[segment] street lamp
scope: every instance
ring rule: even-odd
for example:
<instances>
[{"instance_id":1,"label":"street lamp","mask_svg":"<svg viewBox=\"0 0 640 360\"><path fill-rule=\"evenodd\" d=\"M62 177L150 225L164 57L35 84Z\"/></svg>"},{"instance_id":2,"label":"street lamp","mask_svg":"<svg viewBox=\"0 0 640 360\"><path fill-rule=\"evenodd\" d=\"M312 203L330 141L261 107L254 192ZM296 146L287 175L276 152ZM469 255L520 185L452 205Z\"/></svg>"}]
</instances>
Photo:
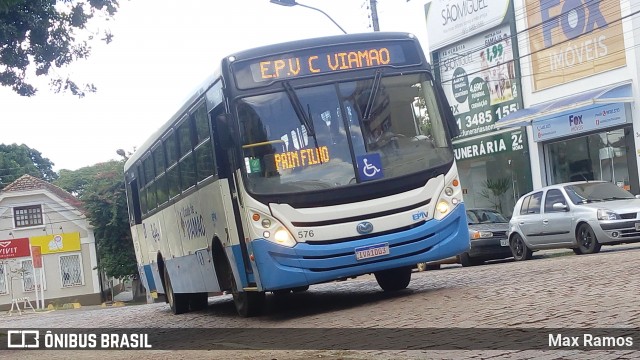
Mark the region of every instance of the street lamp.
<instances>
[{"instance_id":1,"label":"street lamp","mask_svg":"<svg viewBox=\"0 0 640 360\"><path fill-rule=\"evenodd\" d=\"M318 11L325 15L328 18L345 34L347 34L347 32L333 19L326 13L320 9L306 5L298 3L294 0L270 0L270 2L279 5L290 7L297 5L303 7Z\"/></svg>"}]
</instances>

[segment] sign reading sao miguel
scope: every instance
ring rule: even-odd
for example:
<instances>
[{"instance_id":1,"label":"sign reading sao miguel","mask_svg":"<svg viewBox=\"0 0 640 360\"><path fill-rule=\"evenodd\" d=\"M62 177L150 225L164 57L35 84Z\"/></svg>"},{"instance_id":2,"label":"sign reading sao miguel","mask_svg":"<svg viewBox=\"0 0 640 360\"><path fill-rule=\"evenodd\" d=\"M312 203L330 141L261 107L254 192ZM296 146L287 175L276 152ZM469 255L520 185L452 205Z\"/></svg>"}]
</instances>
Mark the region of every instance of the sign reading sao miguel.
<instances>
[{"instance_id":1,"label":"sign reading sao miguel","mask_svg":"<svg viewBox=\"0 0 640 360\"><path fill-rule=\"evenodd\" d=\"M520 72L518 65L514 60L514 44L509 23L489 31L478 35L433 53L438 77L442 85L461 133L459 138L472 136L495 130L495 123L503 117L519 109L522 103L520 92L519 76Z\"/></svg>"}]
</instances>

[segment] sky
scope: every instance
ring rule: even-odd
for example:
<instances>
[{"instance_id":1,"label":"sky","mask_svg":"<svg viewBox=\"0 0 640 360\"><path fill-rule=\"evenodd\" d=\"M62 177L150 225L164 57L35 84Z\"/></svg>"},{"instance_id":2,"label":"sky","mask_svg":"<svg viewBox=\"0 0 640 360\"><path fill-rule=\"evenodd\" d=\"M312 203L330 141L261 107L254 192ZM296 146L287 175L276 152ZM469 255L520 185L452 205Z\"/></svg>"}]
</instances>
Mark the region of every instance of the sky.
<instances>
[{"instance_id":1,"label":"sky","mask_svg":"<svg viewBox=\"0 0 640 360\"><path fill-rule=\"evenodd\" d=\"M110 30L114 37L112 43L94 42L90 58L77 61L55 73L69 76L78 83L93 83L98 91L81 99L68 93L54 93L49 87L47 78L37 77L33 82L39 90L34 97L21 97L8 88L0 88L0 144L25 144L53 162L55 172L64 169L73 170L118 158L117 149L132 152L173 115L190 95L211 73L222 57L251 47L307 38L341 34L340 29L320 12L298 6L286 7L273 4L266 0L120 0L120 9L111 21L98 21L93 27ZM424 5L428 0L377 0L380 30L412 32L417 35L424 49L428 51ZM373 32L367 17L366 0L300 0L299 3L321 9L349 33Z\"/></svg>"}]
</instances>

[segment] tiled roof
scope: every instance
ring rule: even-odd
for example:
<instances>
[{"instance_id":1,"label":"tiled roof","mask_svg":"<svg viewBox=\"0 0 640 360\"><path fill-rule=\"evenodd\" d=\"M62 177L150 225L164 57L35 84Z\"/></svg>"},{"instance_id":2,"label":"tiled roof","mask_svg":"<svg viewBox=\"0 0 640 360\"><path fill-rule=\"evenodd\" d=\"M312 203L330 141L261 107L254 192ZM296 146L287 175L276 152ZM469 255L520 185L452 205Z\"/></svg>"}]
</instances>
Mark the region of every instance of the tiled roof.
<instances>
[{"instance_id":1,"label":"tiled roof","mask_svg":"<svg viewBox=\"0 0 640 360\"><path fill-rule=\"evenodd\" d=\"M80 212L84 213L82 202L77 198L68 192L57 186L27 174L25 174L2 189L2 193L21 191L40 190L40 189L49 191L61 199L68 204L79 210Z\"/></svg>"}]
</instances>

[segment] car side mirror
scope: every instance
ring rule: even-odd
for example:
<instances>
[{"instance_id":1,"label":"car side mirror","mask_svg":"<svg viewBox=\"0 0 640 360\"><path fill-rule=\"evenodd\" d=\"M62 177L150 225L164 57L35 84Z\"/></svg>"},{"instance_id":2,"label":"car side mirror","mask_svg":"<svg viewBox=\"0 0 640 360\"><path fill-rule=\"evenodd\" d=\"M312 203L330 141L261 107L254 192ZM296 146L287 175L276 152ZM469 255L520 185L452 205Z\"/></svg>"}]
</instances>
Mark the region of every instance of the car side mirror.
<instances>
[{"instance_id":1,"label":"car side mirror","mask_svg":"<svg viewBox=\"0 0 640 360\"><path fill-rule=\"evenodd\" d=\"M560 211L566 211L568 210L568 206L566 204L560 203L554 203L552 206L553 210Z\"/></svg>"},{"instance_id":2,"label":"car side mirror","mask_svg":"<svg viewBox=\"0 0 640 360\"><path fill-rule=\"evenodd\" d=\"M215 119L215 125L216 127L215 132L217 135L217 139L218 143L222 149L226 150L230 149L234 146L235 142L235 138L232 125L231 125L229 120L230 118L229 114L224 113L219 115Z\"/></svg>"}]
</instances>

